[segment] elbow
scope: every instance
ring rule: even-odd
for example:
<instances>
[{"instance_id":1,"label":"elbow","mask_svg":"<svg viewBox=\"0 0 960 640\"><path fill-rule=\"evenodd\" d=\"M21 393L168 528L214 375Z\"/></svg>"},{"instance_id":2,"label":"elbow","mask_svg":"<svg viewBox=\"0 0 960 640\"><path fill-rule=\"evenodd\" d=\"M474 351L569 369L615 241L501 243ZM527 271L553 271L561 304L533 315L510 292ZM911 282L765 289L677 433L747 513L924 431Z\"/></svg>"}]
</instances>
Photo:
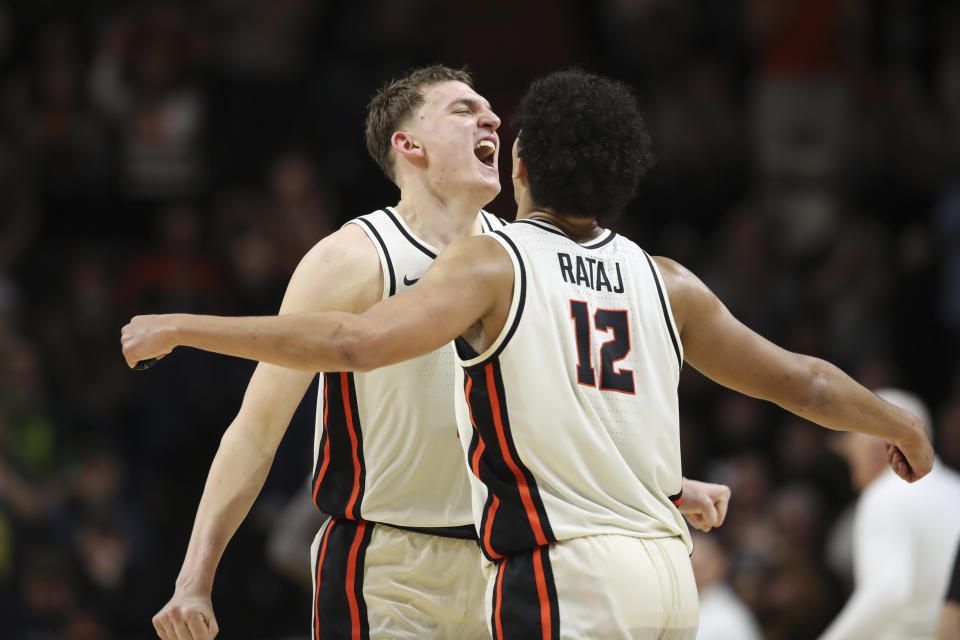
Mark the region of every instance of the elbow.
<instances>
[{"instance_id":1,"label":"elbow","mask_svg":"<svg viewBox=\"0 0 960 640\"><path fill-rule=\"evenodd\" d=\"M339 348L335 359L341 364L337 368L344 371L361 372L367 372L380 366L377 360L377 352L374 341L367 331L359 328L350 328L342 331L338 341Z\"/></svg>"},{"instance_id":2,"label":"elbow","mask_svg":"<svg viewBox=\"0 0 960 640\"><path fill-rule=\"evenodd\" d=\"M816 413L822 408L830 403L833 392L832 378L829 363L811 356L801 356L801 373L799 377L799 384L789 386L794 390L789 405L784 407L798 415L807 416Z\"/></svg>"}]
</instances>

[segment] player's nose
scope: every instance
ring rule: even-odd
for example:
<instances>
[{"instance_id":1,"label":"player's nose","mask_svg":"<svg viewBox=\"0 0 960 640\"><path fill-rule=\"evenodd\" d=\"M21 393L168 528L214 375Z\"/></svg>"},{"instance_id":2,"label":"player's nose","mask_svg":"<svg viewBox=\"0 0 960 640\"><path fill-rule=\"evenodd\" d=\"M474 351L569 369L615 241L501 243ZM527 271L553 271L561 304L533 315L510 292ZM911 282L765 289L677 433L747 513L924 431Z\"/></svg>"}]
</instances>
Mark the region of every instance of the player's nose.
<instances>
[{"instance_id":1,"label":"player's nose","mask_svg":"<svg viewBox=\"0 0 960 640\"><path fill-rule=\"evenodd\" d=\"M499 117L490 109L484 109L480 116L479 122L480 126L491 131L495 131L499 128L501 121Z\"/></svg>"}]
</instances>

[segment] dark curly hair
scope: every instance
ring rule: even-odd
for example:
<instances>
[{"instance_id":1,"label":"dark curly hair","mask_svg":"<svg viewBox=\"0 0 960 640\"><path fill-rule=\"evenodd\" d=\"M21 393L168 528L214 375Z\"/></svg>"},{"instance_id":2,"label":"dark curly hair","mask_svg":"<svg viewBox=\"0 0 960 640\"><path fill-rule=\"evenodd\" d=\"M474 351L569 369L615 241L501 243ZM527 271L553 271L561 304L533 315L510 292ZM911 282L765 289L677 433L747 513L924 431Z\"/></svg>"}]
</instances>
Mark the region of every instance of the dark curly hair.
<instances>
[{"instance_id":1,"label":"dark curly hair","mask_svg":"<svg viewBox=\"0 0 960 640\"><path fill-rule=\"evenodd\" d=\"M608 223L615 219L635 193L640 178L653 163L650 147L650 138L633 93L622 83L577 69L552 73L534 82L523 99L513 119L514 130L519 133L518 153L526 164L532 200L535 206L549 209L559 214L589 216Z\"/></svg>"}]
</instances>

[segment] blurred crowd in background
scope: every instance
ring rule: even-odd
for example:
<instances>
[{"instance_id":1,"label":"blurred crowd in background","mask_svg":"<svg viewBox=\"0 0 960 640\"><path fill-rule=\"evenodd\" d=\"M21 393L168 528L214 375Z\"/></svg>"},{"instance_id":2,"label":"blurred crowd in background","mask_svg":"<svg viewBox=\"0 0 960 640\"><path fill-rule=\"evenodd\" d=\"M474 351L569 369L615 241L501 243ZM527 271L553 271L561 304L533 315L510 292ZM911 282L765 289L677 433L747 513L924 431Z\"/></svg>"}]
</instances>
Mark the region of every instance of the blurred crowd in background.
<instances>
[{"instance_id":1,"label":"blurred crowd in background","mask_svg":"<svg viewBox=\"0 0 960 640\"><path fill-rule=\"evenodd\" d=\"M921 395L935 416L936 449L944 463L960 468L960 84L960 5L943 0L493 0L479 4L415 0L208 0L201 2L0 1L0 637L32 639L151 638L150 618L171 596L209 463L239 403L254 364L181 349L147 372L130 372L119 353L119 328L133 314L166 311L247 315L276 313L287 280L304 252L347 219L396 202L397 192L366 155L361 129L367 100L384 81L422 64L469 65L477 85L506 123L530 79L573 64L627 81L640 95L658 159L618 228L651 252L673 257L701 276L744 323L789 349L829 358L869 387L900 386ZM710 535L729 560L728 582L771 640L814 638L839 610L850 590L849 551L841 541L853 495L845 463L831 450L829 433L773 407L721 389L686 366L680 388L685 476L728 483L734 491L727 523ZM310 623L309 560L304 547L301 572L280 566L266 552L279 515L310 473L315 398L309 394L292 422L264 492L225 554L213 593L223 638L302 637ZM513 216L508 147L514 133L504 124L500 160L504 191L488 209L507 219Z\"/></svg>"}]
</instances>

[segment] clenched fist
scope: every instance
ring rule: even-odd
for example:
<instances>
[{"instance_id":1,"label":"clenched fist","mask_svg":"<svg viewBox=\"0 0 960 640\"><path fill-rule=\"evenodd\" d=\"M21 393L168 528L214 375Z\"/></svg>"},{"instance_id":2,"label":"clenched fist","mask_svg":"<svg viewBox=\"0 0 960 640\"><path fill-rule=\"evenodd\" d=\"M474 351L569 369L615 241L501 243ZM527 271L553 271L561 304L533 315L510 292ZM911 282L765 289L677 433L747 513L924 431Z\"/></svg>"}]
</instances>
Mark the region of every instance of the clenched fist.
<instances>
[{"instance_id":1,"label":"clenched fist","mask_svg":"<svg viewBox=\"0 0 960 640\"><path fill-rule=\"evenodd\" d=\"M161 358L169 353L177 345L171 342L174 328L171 314L165 315L154 315L136 316L126 325L121 329L121 339L122 351L128 365L133 368L138 362L156 358Z\"/></svg>"}]
</instances>

